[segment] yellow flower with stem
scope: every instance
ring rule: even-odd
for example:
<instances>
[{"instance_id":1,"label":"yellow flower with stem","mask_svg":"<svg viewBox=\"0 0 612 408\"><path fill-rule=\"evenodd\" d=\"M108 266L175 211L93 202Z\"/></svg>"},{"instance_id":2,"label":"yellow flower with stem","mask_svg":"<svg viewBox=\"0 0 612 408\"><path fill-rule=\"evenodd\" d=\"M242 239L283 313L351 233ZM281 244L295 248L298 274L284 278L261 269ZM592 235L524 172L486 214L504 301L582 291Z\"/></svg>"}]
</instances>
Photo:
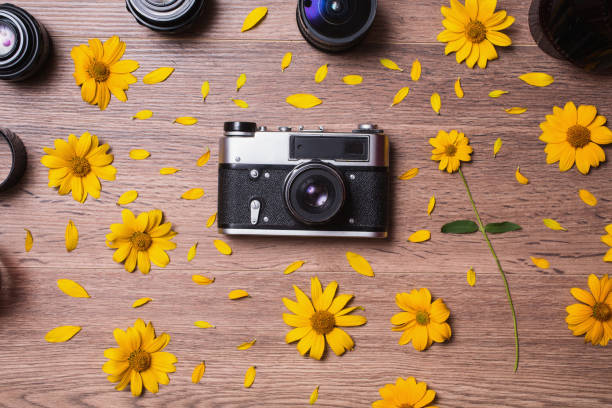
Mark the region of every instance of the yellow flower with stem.
<instances>
[{"instance_id":1,"label":"yellow flower with stem","mask_svg":"<svg viewBox=\"0 0 612 408\"><path fill-rule=\"evenodd\" d=\"M124 262L125 271L132 272L137 268L144 274L149 273L151 262L160 267L166 267L170 260L165 251L176 249L176 244L170 240L177 234L172 229L172 224L168 222L162 224L163 214L161 210L154 210L141 213L136 217L129 209L123 209L122 214L122 223L113 224L110 226L111 232L106 236L107 244L110 248L116 249L113 256L113 260L119 263Z\"/></svg>"},{"instance_id":2,"label":"yellow flower with stem","mask_svg":"<svg viewBox=\"0 0 612 408\"><path fill-rule=\"evenodd\" d=\"M504 47L509 46L513 43L508 36L500 31L506 29L514 23L515 18L507 15L506 10L495 11L498 0L465 0L465 7L457 0L450 0L450 8L442 6L441 11L445 18L442 22L445 28L437 37L438 41L446 43L445 55L456 51L456 59L458 64L465 60L468 67L473 68L476 62L481 69L486 68L487 61L497 59L498 55L494 45Z\"/></svg>"},{"instance_id":3,"label":"yellow flower with stem","mask_svg":"<svg viewBox=\"0 0 612 408\"><path fill-rule=\"evenodd\" d=\"M572 304L566 308L568 315L565 319L569 328L575 336L585 335L585 342L590 342L594 345L606 346L612 338L612 282L606 274L599 280L596 275L590 274L588 280L588 284L590 293L580 288L572 288L571 293L576 299L583 303Z\"/></svg>"},{"instance_id":4,"label":"yellow flower with stem","mask_svg":"<svg viewBox=\"0 0 612 408\"><path fill-rule=\"evenodd\" d=\"M607 232L607 235L601 236L601 240L610 247L611 247L604 256L603 260L606 262L612 262L612 224L610 224L605 227L605 231Z\"/></svg>"},{"instance_id":5,"label":"yellow flower with stem","mask_svg":"<svg viewBox=\"0 0 612 408\"><path fill-rule=\"evenodd\" d=\"M121 391L131 384L131 391L134 396L141 395L143 386L152 393L158 393L159 384L169 384L169 378L167 373L175 372L174 364L178 361L172 353L162 351L168 344L171 338L166 332L157 337L151 321L145 326L143 319L137 319L133 327L129 327L126 331L116 328L113 333L119 348L109 348L104 351L104 356L109 359L102 367L103 371L108 374L107 379L111 382L117 382L116 389Z\"/></svg>"},{"instance_id":6,"label":"yellow flower with stem","mask_svg":"<svg viewBox=\"0 0 612 408\"><path fill-rule=\"evenodd\" d=\"M412 341L413 346L417 351L422 351L431 346L433 342L443 342L447 340L451 337L451 329L449 325L446 321L451 314L442 299L436 299L432 304L430 291L426 288L422 288L418 290L414 289L409 293L397 293L395 299L396 303L403 311L394 315L391 319L391 323L396 327L391 328L394 331L404 331L398 343L403 345Z\"/></svg>"},{"instance_id":7,"label":"yellow flower with stem","mask_svg":"<svg viewBox=\"0 0 612 408\"><path fill-rule=\"evenodd\" d=\"M99 178L110 181L115 180L116 170L111 164L114 158L112 154L108 154L109 147L107 144L99 145L98 137L85 131L79 139L71 133L67 141L57 138L54 143L55 149L45 147L44 151L48 154L41 157L41 163L50 169L48 175L49 187L59 187L58 191L60 195L65 195L72 191L73 199L84 204L88 194L97 199L100 197L101 186Z\"/></svg>"},{"instance_id":8,"label":"yellow flower with stem","mask_svg":"<svg viewBox=\"0 0 612 408\"><path fill-rule=\"evenodd\" d=\"M302 356L309 352L310 357L319 360L323 357L326 341L337 356L341 355L347 350L352 350L354 346L352 338L340 327L353 326L359 326L365 324L368 320L362 315L348 315L359 307L345 307L354 296L349 294L341 294L336 296L338 285L334 280L323 290L318 277L312 277L311 282L311 299L299 287L293 286L297 302L283 297L283 303L293 314L283 313L283 320L288 325L294 327L286 336L287 344L298 341L297 348Z\"/></svg>"},{"instance_id":9,"label":"yellow flower with stem","mask_svg":"<svg viewBox=\"0 0 612 408\"><path fill-rule=\"evenodd\" d=\"M81 86L81 95L83 100L90 104L99 106L100 110L105 110L110 102L111 93L118 99L124 102L128 100L125 92L131 84L138 80L130 73L139 68L138 62L131 60L121 60L126 48L125 42L120 41L119 36L113 36L103 43L98 38L88 40L88 45L82 44L72 48L71 55L75 65L74 77L77 85Z\"/></svg>"},{"instance_id":10,"label":"yellow flower with stem","mask_svg":"<svg viewBox=\"0 0 612 408\"><path fill-rule=\"evenodd\" d=\"M383 400L372 402L372 408L438 408L429 404L434 400L436 395L435 391L427 388L427 384L423 382L417 383L415 377L408 377L407 379L397 378L396 384L387 384L378 390Z\"/></svg>"},{"instance_id":11,"label":"yellow flower with stem","mask_svg":"<svg viewBox=\"0 0 612 408\"><path fill-rule=\"evenodd\" d=\"M472 229L470 225L466 225L466 221L458 221L447 224L442 228L442 232L457 233L468 233L477 231L481 232L494 259L501 275L512 314L514 328L515 350L515 357L514 372L518 369L519 354L518 331L515 308L513 304L507 279L488 235L487 230L481 219L467 181L461 169L461 161L470 162L471 160L468 153L472 153L472 149L469 145L469 139L462 134L456 131L451 131L448 135L444 132L439 132L436 138L430 139L430 144L434 147L431 158L432 160L440 162L439 169L445 170L449 173L458 172L466 190L470 202L477 221L477 225L471 221L467 221L473 225ZM452 226L453 230L444 230L448 226ZM458 155L461 147L463 155ZM501 223L504 224L515 225L511 223Z\"/></svg>"},{"instance_id":12,"label":"yellow flower with stem","mask_svg":"<svg viewBox=\"0 0 612 408\"><path fill-rule=\"evenodd\" d=\"M605 161L605 153L599 145L612 144L612 132L606 125L606 117L597 114L596 106L586 105L581 105L577 108L572 101L566 103L563 109L554 106L552 115L546 115L546 121L541 123L540 127L543 132L539 139L546 143L545 151L547 155L546 160L548 164L559 162L559 171L566 171L572 168L575 163L578 170L583 174L587 174L591 167L598 167L601 162Z\"/></svg>"}]
</instances>

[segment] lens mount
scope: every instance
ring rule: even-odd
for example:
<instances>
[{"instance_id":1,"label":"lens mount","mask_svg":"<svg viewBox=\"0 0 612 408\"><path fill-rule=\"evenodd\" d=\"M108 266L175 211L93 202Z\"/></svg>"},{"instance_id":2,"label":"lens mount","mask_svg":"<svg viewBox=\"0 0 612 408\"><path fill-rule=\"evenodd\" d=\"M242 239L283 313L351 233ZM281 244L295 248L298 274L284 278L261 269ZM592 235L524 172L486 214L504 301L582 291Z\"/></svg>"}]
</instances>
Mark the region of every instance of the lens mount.
<instances>
[{"instance_id":1,"label":"lens mount","mask_svg":"<svg viewBox=\"0 0 612 408\"><path fill-rule=\"evenodd\" d=\"M205 0L126 0L126 6L128 10L140 24L153 30L162 32L173 33L184 31L190 28L203 13L205 6Z\"/></svg>"},{"instance_id":2,"label":"lens mount","mask_svg":"<svg viewBox=\"0 0 612 408\"><path fill-rule=\"evenodd\" d=\"M346 199L346 188L343 176L334 166L318 161L310 161L296 167L288 175L285 181L284 192L285 203L291 214L301 223L310 225L327 223L333 219L341 210Z\"/></svg>"}]
</instances>

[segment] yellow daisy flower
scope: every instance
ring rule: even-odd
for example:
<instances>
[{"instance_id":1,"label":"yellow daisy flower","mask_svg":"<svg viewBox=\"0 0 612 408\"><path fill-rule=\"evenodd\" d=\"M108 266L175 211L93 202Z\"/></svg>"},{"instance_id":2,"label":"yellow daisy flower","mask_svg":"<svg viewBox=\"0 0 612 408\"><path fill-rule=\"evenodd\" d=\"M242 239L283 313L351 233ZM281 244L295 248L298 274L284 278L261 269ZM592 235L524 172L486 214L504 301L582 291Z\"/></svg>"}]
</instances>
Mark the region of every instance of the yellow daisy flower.
<instances>
[{"instance_id":1,"label":"yellow daisy flower","mask_svg":"<svg viewBox=\"0 0 612 408\"><path fill-rule=\"evenodd\" d=\"M116 328L113 333L119 347L106 349L103 355L110 360L101 367L105 373L109 374L107 378L110 382L118 382L115 388L122 391L130 383L133 396L141 395L143 386L152 393L158 393L158 384L169 384L169 378L167 373L175 372L174 364L178 361L172 353L161 351L169 344L170 336L164 332L157 338L151 321L145 326L143 319L139 319L135 322L134 327L129 327L126 331Z\"/></svg>"},{"instance_id":2,"label":"yellow daisy flower","mask_svg":"<svg viewBox=\"0 0 612 408\"><path fill-rule=\"evenodd\" d=\"M607 235L602 236L601 239L604 243L611 247L607 252L604 257L603 260L606 262L612 262L612 224L608 224L605 228Z\"/></svg>"},{"instance_id":3,"label":"yellow daisy flower","mask_svg":"<svg viewBox=\"0 0 612 408\"><path fill-rule=\"evenodd\" d=\"M297 348L301 355L305 355L310 349L309 356L319 361L324 354L326 340L336 355L341 355L347 350L352 350L354 346L352 338L343 330L338 327L351 326L359 326L365 324L367 320L364 316L356 315L347 315L358 308L354 306L345 308L346 304L352 299L354 295L342 294L335 296L338 286L337 282L333 281L323 290L318 277L312 277L311 282L311 299L297 286L293 286L296 296L297 303L287 298L283 298L283 302L288 309L295 314L283 313L283 320L288 325L294 327L286 336L286 342L291 343L299 340Z\"/></svg>"},{"instance_id":4,"label":"yellow daisy flower","mask_svg":"<svg viewBox=\"0 0 612 408\"><path fill-rule=\"evenodd\" d=\"M106 237L108 247L116 249L112 259L119 263L124 262L125 271L132 272L137 268L144 274L149 273L151 262L160 267L166 267L170 260L165 251L176 249L176 244L170 241L176 234L172 229L172 224L168 222L162 224L163 214L161 210L156 210L140 213L137 218L129 209L123 209L122 214L123 223L114 224L110 225L111 232Z\"/></svg>"},{"instance_id":5,"label":"yellow daisy flower","mask_svg":"<svg viewBox=\"0 0 612 408\"><path fill-rule=\"evenodd\" d=\"M98 200L100 196L101 186L99 178L111 181L115 180L116 170L111 164L114 158L112 154L107 153L109 147L106 143L100 146L97 136L85 132L78 140L75 135L70 134L67 142L61 139L55 139L55 149L44 147L46 155L41 158L41 163L50 169L48 175L49 187L59 187L59 195L67 195L71 190L74 200L83 203L89 194Z\"/></svg>"},{"instance_id":6,"label":"yellow daisy flower","mask_svg":"<svg viewBox=\"0 0 612 408\"><path fill-rule=\"evenodd\" d=\"M577 109L574 103L569 101L563 109L553 106L553 115L546 115L546 121L541 123L540 127L543 132L539 139L546 143L545 151L547 155L546 161L549 165L558 161L560 171L566 171L572 168L575 163L578 170L584 174L588 173L591 166L596 167L605 160L605 153L599 145L612 144L612 131L605 126L606 118L597 114L596 106L586 105L580 105Z\"/></svg>"},{"instance_id":7,"label":"yellow daisy flower","mask_svg":"<svg viewBox=\"0 0 612 408\"><path fill-rule=\"evenodd\" d=\"M457 0L450 0L450 8L442 6L441 11L445 18L442 22L446 29L437 36L438 41L446 43L445 55L455 51L458 64L465 60L468 67L473 68L477 62L480 68L485 68L488 60L499 58L494 45L505 47L512 44L511 39L505 34L499 31L507 28L514 23L515 18L507 15L505 9L495 12L497 0L465 0L465 7Z\"/></svg>"},{"instance_id":8,"label":"yellow daisy flower","mask_svg":"<svg viewBox=\"0 0 612 408\"><path fill-rule=\"evenodd\" d=\"M579 288L572 288L571 293L576 299L583 303L572 304L566 308L568 315L565 319L569 328L575 336L580 336L586 333L585 338L585 342L590 342L594 345L606 346L612 338L612 280L609 279L607 274L603 276L600 281L594 274L590 274L588 279L588 283L591 293Z\"/></svg>"},{"instance_id":9,"label":"yellow daisy flower","mask_svg":"<svg viewBox=\"0 0 612 408\"><path fill-rule=\"evenodd\" d=\"M398 378L395 384L387 384L378 390L383 399L372 403L372 408L403 408L407 407L414 408L438 408L429 404L435 399L436 393L432 389L427 390L427 384L424 382L417 383L414 377L410 377L406 379Z\"/></svg>"},{"instance_id":10,"label":"yellow daisy flower","mask_svg":"<svg viewBox=\"0 0 612 408\"><path fill-rule=\"evenodd\" d=\"M469 139L463 134L456 130L452 130L448 133L444 131L440 130L435 138L430 138L429 142L434 148L432 152L431 160L439 161L439 170L445 170L449 173L457 171L460 165L460 161L471 161L470 154L474 151L469 144Z\"/></svg>"},{"instance_id":11,"label":"yellow daisy flower","mask_svg":"<svg viewBox=\"0 0 612 408\"><path fill-rule=\"evenodd\" d=\"M404 311L394 315L391 319L391 323L396 326L391 329L394 331L404 331L398 343L403 346L411 341L416 350L422 351L431 346L433 342L443 342L451 337L451 329L449 325L446 321L451 313L448 309L442 299L436 299L432 304L430 291L426 288L422 288L418 290L414 289L409 293L400 293L396 294L396 304Z\"/></svg>"},{"instance_id":12,"label":"yellow daisy flower","mask_svg":"<svg viewBox=\"0 0 612 408\"><path fill-rule=\"evenodd\" d=\"M128 100L124 91L128 89L129 85L137 81L136 77L130 73L139 68L138 62L131 60L120 60L125 51L126 45L117 36L113 36L103 43L98 38L88 40L89 46L82 44L72 48L71 55L75 65L74 77L77 85L81 86L81 95L84 101L90 104L99 106L100 110L105 110L109 103L111 93L118 99L124 102Z\"/></svg>"}]
</instances>

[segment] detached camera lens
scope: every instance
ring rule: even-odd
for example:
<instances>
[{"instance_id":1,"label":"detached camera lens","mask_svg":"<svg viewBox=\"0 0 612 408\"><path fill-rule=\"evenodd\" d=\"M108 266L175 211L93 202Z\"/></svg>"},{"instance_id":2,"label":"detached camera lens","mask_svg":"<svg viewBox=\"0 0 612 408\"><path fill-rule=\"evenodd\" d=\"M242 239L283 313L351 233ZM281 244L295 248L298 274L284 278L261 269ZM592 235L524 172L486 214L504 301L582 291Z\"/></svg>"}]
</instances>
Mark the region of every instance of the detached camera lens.
<instances>
[{"instance_id":1,"label":"detached camera lens","mask_svg":"<svg viewBox=\"0 0 612 408\"><path fill-rule=\"evenodd\" d=\"M355 45L363 39L372 25L376 14L377 0L299 0L297 10L297 24L304 38L315 47L325 51L335 52L345 50Z\"/></svg>"},{"instance_id":2,"label":"detached camera lens","mask_svg":"<svg viewBox=\"0 0 612 408\"><path fill-rule=\"evenodd\" d=\"M162 32L173 33L184 31L190 28L203 13L205 5L205 0L126 0L126 6L128 10L140 24L153 30Z\"/></svg>"},{"instance_id":3,"label":"detached camera lens","mask_svg":"<svg viewBox=\"0 0 612 408\"><path fill-rule=\"evenodd\" d=\"M25 10L11 4L7 3L0 5L0 79L16 81L25 79L33 75L41 68L49 53L49 37L44 27Z\"/></svg>"}]
</instances>

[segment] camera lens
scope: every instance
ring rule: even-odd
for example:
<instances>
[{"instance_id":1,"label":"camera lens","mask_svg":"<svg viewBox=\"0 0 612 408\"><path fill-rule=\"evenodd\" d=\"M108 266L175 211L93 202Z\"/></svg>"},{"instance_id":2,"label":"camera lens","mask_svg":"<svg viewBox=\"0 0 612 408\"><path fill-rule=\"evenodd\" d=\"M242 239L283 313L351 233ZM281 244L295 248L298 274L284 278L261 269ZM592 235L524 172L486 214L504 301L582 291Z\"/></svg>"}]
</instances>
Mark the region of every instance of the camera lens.
<instances>
[{"instance_id":1,"label":"camera lens","mask_svg":"<svg viewBox=\"0 0 612 408\"><path fill-rule=\"evenodd\" d=\"M285 201L289 210L296 219L305 224L321 224L331 221L340 211L346 198L346 188L342 175L332 166L318 162L309 162L295 168L288 176L285 183Z\"/></svg>"},{"instance_id":2,"label":"camera lens","mask_svg":"<svg viewBox=\"0 0 612 408\"><path fill-rule=\"evenodd\" d=\"M49 53L49 37L44 27L25 10L11 4L0 4L0 79L17 81L25 79L33 75L41 68Z\"/></svg>"},{"instance_id":3,"label":"camera lens","mask_svg":"<svg viewBox=\"0 0 612 408\"><path fill-rule=\"evenodd\" d=\"M126 6L128 10L140 24L153 30L170 33L182 32L190 28L203 13L205 4L205 0L126 0Z\"/></svg>"},{"instance_id":4,"label":"camera lens","mask_svg":"<svg viewBox=\"0 0 612 408\"><path fill-rule=\"evenodd\" d=\"M297 24L304 38L315 47L323 50L332 52L345 50L355 45L363 39L372 25L376 14L377 0L299 0L297 11Z\"/></svg>"},{"instance_id":5,"label":"camera lens","mask_svg":"<svg viewBox=\"0 0 612 408\"><path fill-rule=\"evenodd\" d=\"M27 155L24 144L19 137L7 129L0 128L0 192L5 191L15 186L23 176L27 163Z\"/></svg>"}]
</instances>

